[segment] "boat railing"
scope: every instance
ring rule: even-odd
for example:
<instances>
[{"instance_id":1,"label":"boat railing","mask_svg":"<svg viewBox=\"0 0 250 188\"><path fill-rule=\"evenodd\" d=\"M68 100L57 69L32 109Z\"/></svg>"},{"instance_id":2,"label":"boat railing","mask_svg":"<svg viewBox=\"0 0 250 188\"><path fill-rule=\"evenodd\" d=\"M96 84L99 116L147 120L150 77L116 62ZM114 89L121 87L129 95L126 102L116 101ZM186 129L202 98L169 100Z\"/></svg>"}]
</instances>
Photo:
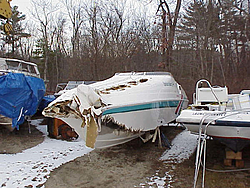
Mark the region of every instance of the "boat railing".
<instances>
[{"instance_id":1,"label":"boat railing","mask_svg":"<svg viewBox=\"0 0 250 188\"><path fill-rule=\"evenodd\" d=\"M219 88L212 87L208 80L202 79L200 79L196 84L196 90L193 96L194 105L197 106L203 105L206 106L208 105L216 102L219 110L224 110L226 109L221 107L223 106L222 104L228 101L227 87L223 88L217 87ZM205 88L206 90L203 91L199 86L199 85L204 82L208 85L208 87L211 92L211 95L208 91L207 88ZM203 95L200 94L203 92ZM204 99L205 97L206 99L206 100Z\"/></svg>"},{"instance_id":2,"label":"boat railing","mask_svg":"<svg viewBox=\"0 0 250 188\"><path fill-rule=\"evenodd\" d=\"M235 115L243 113L250 113L250 107L248 108L244 108L235 110L228 114L222 115L224 116L219 116L217 118L213 119L208 122L204 124L205 120L216 113L218 115L218 112L207 114L204 115L201 120L199 126L198 141L195 166L194 186L194 188L196 188L198 177L199 172L201 164L203 166L202 175L202 188L206 187L205 186L205 175L206 165L205 167L206 161L206 141L208 136L207 135L207 130L208 126L217 120L222 119ZM225 112L220 112L223 113ZM203 155L203 159L202 157Z\"/></svg>"}]
</instances>

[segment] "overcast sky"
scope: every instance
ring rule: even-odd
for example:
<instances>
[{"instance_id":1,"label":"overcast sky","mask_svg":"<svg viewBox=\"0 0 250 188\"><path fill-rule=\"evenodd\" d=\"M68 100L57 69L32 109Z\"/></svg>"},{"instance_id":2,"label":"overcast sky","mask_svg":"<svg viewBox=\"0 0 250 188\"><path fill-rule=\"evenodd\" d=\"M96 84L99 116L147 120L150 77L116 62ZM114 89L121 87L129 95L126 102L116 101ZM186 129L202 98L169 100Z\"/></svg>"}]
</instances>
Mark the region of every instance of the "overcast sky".
<instances>
[{"instance_id":1,"label":"overcast sky","mask_svg":"<svg viewBox=\"0 0 250 188\"><path fill-rule=\"evenodd\" d=\"M10 3L11 6L18 6L18 11L21 12L26 15L26 20L32 19L32 17L30 15L30 10L32 10L31 4L31 0L12 0ZM136 6L134 7L138 7L139 13L140 11L139 9L142 9L139 7L147 7L147 13L149 13L149 12L154 15L157 9L157 7L153 2L148 4L142 1L129 0L127 1L133 3L134 5L138 4L140 6ZM58 0L54 0L51 2L58 2ZM137 4L134 4L135 2ZM143 4L140 4L141 3Z\"/></svg>"},{"instance_id":2,"label":"overcast sky","mask_svg":"<svg viewBox=\"0 0 250 188\"><path fill-rule=\"evenodd\" d=\"M28 8L29 8L31 7L30 0L12 0L10 3L10 4L12 7L16 5L17 7L18 5L18 10L24 14L27 14L28 12Z\"/></svg>"},{"instance_id":3,"label":"overcast sky","mask_svg":"<svg viewBox=\"0 0 250 188\"><path fill-rule=\"evenodd\" d=\"M10 3L10 4L12 7L16 5L17 7L18 5L18 9L20 13L21 12L27 16L25 17L29 17L29 10L31 9L31 5L30 1L32 0L12 0ZM153 3L150 3L150 6L146 6L150 9L151 7L153 8L153 12L155 13L157 9ZM133 0L130 1L136 3L142 2L141 3L143 2L141 1L139 1L137 2ZM54 2L57 0L52 1ZM145 6L147 4L146 2Z\"/></svg>"}]
</instances>

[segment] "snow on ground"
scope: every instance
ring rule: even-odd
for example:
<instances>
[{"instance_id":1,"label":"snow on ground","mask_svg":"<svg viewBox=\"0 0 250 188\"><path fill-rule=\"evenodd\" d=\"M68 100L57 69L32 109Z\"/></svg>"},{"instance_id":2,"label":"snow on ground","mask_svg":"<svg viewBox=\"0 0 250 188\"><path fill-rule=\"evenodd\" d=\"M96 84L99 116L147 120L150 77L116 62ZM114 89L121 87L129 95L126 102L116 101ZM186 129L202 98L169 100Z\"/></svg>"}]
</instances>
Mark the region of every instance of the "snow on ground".
<instances>
[{"instance_id":1,"label":"snow on ground","mask_svg":"<svg viewBox=\"0 0 250 188\"><path fill-rule=\"evenodd\" d=\"M190 134L190 132L186 130L184 130L184 131L177 135L171 144L171 149L166 150L163 154L160 159L161 160L165 161L167 163L180 163L187 159L192 155L195 150L197 146L197 135ZM151 177L147 177L148 181L144 182L146 183L141 183L140 186L142 188L148 187L152 188L156 186L159 188L172 188L171 184L174 180L173 179L172 171L174 171L175 167L176 166L172 165L172 169L164 173L166 174L162 177L160 177L158 171Z\"/></svg>"},{"instance_id":2,"label":"snow on ground","mask_svg":"<svg viewBox=\"0 0 250 188\"><path fill-rule=\"evenodd\" d=\"M166 150L161 157L160 160L166 160L166 162L171 163L180 163L189 158L189 157L195 150L197 146L197 140L198 136L196 135L190 134L190 132L186 130L185 130L175 137L171 144L172 145L170 150Z\"/></svg>"},{"instance_id":3,"label":"snow on ground","mask_svg":"<svg viewBox=\"0 0 250 188\"><path fill-rule=\"evenodd\" d=\"M0 186L9 188L16 187L23 187L31 185L34 187L40 186L45 183L48 178L51 171L59 166L85 154L90 152L92 149L86 147L84 141L70 142L59 140L51 139L47 136L46 130L47 126L38 124L43 120L32 120L31 124L36 125L38 129L44 133L45 137L44 142L32 148L25 150L21 153L13 154L0 154Z\"/></svg>"},{"instance_id":4,"label":"snow on ground","mask_svg":"<svg viewBox=\"0 0 250 188\"><path fill-rule=\"evenodd\" d=\"M162 188L171 187L171 183L173 182L172 178L173 178L171 174L169 173L171 172L165 172L165 176L163 177L159 177L159 170L157 170L155 174L151 177L147 177L148 180L144 183L142 183L140 184L140 188L144 188L147 187L152 188L156 186L158 187L156 188Z\"/></svg>"},{"instance_id":5,"label":"snow on ground","mask_svg":"<svg viewBox=\"0 0 250 188\"><path fill-rule=\"evenodd\" d=\"M73 142L61 141L63 140L50 139L47 135L47 125L38 125L41 123L42 119L38 120L32 120L31 124L35 125L40 131L44 133L44 142L32 148L25 150L21 153L13 154L0 154L0 186L9 188L16 187L21 187L30 186L37 187L43 185L49 177L50 172L62 165L78 157L80 157L92 151L92 149L86 147L84 141L80 140ZM172 145L171 149L165 151L160 159L169 162L179 163L188 158L194 151L196 147L197 143L197 136L192 135L186 130L181 133L172 141ZM172 179L170 172L165 172L165 177L159 177L157 170L155 175L151 177L147 177L148 181L140 185L141 187L155 185L159 188L166 187L166 182L168 182L167 188L172 186L168 183L171 183Z\"/></svg>"}]
</instances>

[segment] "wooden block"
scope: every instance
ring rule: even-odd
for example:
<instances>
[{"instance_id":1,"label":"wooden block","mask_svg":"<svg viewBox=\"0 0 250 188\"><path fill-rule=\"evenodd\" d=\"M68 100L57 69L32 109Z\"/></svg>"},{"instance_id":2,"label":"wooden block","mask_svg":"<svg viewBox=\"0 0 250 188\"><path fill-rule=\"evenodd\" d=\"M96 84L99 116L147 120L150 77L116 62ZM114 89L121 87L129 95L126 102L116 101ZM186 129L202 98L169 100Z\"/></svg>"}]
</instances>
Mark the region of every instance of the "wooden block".
<instances>
[{"instance_id":1,"label":"wooden block","mask_svg":"<svg viewBox=\"0 0 250 188\"><path fill-rule=\"evenodd\" d=\"M235 162L235 166L238 168L244 168L244 161L242 160L236 160Z\"/></svg>"},{"instance_id":2,"label":"wooden block","mask_svg":"<svg viewBox=\"0 0 250 188\"><path fill-rule=\"evenodd\" d=\"M232 166L232 159L224 159L224 165L227 166Z\"/></svg>"},{"instance_id":3,"label":"wooden block","mask_svg":"<svg viewBox=\"0 0 250 188\"><path fill-rule=\"evenodd\" d=\"M235 153L235 152L231 150L227 150L226 148L226 159L232 159L241 160L242 158L242 152L239 152Z\"/></svg>"},{"instance_id":4,"label":"wooden block","mask_svg":"<svg viewBox=\"0 0 250 188\"><path fill-rule=\"evenodd\" d=\"M54 136L57 137L59 136L59 127L63 124L67 124L65 122L59 119L55 118L54 119L54 128L53 133L54 131Z\"/></svg>"}]
</instances>

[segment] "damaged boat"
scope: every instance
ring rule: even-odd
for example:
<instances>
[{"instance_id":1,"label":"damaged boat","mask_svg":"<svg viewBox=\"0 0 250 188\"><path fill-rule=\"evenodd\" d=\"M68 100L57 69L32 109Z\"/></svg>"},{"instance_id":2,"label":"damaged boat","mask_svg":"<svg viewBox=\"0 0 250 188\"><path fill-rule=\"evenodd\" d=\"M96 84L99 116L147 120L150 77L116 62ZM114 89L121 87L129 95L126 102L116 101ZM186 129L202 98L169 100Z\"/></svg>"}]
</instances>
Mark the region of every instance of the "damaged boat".
<instances>
[{"instance_id":1,"label":"damaged boat","mask_svg":"<svg viewBox=\"0 0 250 188\"><path fill-rule=\"evenodd\" d=\"M86 145L90 147L107 147L123 143L138 137L147 132L155 129L160 126L165 125L175 120L181 110L187 106L188 102L186 94L180 85L176 82L171 74L167 72L132 72L130 73L117 73L111 78L88 85L82 84L76 88L68 91L60 96L54 101L43 111L43 115L48 117L57 118L61 120L72 127L80 137L86 141Z\"/></svg>"},{"instance_id":2,"label":"damaged boat","mask_svg":"<svg viewBox=\"0 0 250 188\"><path fill-rule=\"evenodd\" d=\"M0 125L7 125L11 129L17 128L18 130L20 124L24 122L25 118L31 116L35 114L38 106L44 95L45 91L45 86L44 81L40 78L40 74L36 64L16 59L0 58L0 120Z\"/></svg>"},{"instance_id":3,"label":"damaged boat","mask_svg":"<svg viewBox=\"0 0 250 188\"><path fill-rule=\"evenodd\" d=\"M182 111L180 115L176 120L178 123L182 123L189 130L200 135L209 136L220 141L235 152L241 151L246 145L250 144L250 101L249 90L245 90L238 94L228 94L228 90L227 87L217 87L219 86L212 87L210 83L206 80L199 80L196 85L196 92L194 96L193 103L189 108ZM201 87L202 83L209 87Z\"/></svg>"}]
</instances>

